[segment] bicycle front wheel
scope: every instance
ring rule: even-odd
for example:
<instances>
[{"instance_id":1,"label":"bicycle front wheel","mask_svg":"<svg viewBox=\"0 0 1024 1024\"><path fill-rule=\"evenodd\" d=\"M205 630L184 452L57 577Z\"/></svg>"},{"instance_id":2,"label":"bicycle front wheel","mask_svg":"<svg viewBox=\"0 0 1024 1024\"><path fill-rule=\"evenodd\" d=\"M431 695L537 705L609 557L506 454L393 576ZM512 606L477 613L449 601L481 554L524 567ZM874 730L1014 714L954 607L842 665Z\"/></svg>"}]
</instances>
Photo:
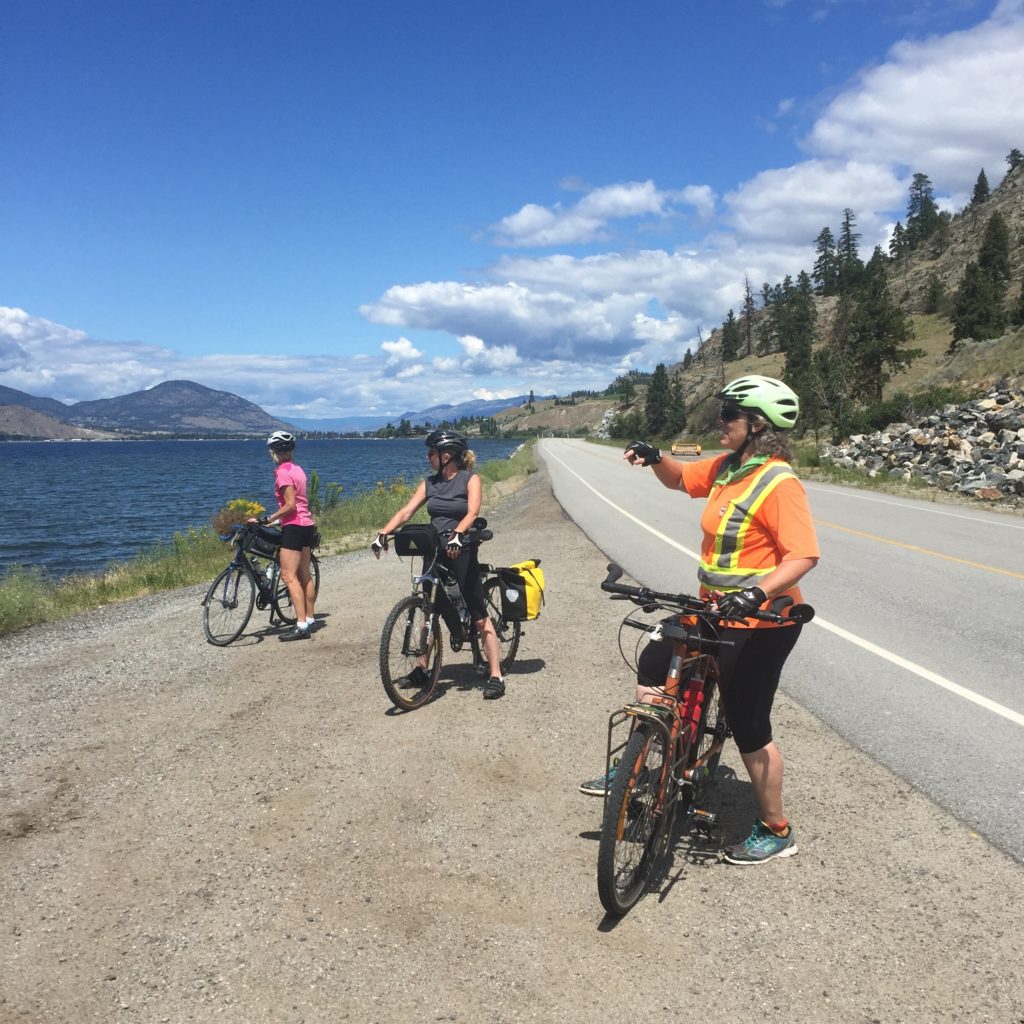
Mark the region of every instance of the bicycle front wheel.
<instances>
[{"instance_id":1,"label":"bicycle front wheel","mask_svg":"<svg viewBox=\"0 0 1024 1024\"><path fill-rule=\"evenodd\" d=\"M280 576L278 567L277 583L274 601L274 612L279 620L287 625L293 625L296 620L293 603L288 588ZM320 565L316 556L311 554L310 567L311 577L314 583L315 595L319 594L320 578Z\"/></svg>"},{"instance_id":2,"label":"bicycle front wheel","mask_svg":"<svg viewBox=\"0 0 1024 1024\"><path fill-rule=\"evenodd\" d=\"M227 646L241 634L251 617L256 593L255 583L249 573L233 564L223 571L210 586L203 603L203 626L208 642L218 646Z\"/></svg>"},{"instance_id":3,"label":"bicycle front wheel","mask_svg":"<svg viewBox=\"0 0 1024 1024\"><path fill-rule=\"evenodd\" d=\"M516 657L521 635L521 623L517 621L507 621L502 618L502 607L500 590L501 584L497 577L485 582L484 591L487 614L495 630L498 639L500 655L500 662L502 673L506 672ZM475 665L486 665L486 659L481 638L475 635L472 639L472 647Z\"/></svg>"},{"instance_id":4,"label":"bicycle front wheel","mask_svg":"<svg viewBox=\"0 0 1024 1024\"><path fill-rule=\"evenodd\" d=\"M600 901L609 914L622 915L632 908L642 895L657 862L661 839L666 826L665 795L668 762L667 739L661 731L645 722L636 726L622 753L605 807L598 853L597 878Z\"/></svg>"},{"instance_id":5,"label":"bicycle front wheel","mask_svg":"<svg viewBox=\"0 0 1024 1024\"><path fill-rule=\"evenodd\" d=\"M380 641L379 663L382 682L389 698L395 706L404 710L412 710L425 704L433 695L441 669L443 646L438 617L425 597L412 595L400 601L387 616Z\"/></svg>"}]
</instances>

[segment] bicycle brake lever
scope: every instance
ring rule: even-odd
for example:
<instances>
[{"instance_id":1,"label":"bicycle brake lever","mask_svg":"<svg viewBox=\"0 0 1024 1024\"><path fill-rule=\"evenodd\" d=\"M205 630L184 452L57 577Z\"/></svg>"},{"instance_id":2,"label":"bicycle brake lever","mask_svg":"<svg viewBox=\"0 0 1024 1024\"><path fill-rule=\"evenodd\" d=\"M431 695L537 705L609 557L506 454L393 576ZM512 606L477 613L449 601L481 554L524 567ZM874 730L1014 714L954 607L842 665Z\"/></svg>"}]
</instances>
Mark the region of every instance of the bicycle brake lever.
<instances>
[{"instance_id":1,"label":"bicycle brake lever","mask_svg":"<svg viewBox=\"0 0 1024 1024\"><path fill-rule=\"evenodd\" d=\"M657 623L649 632L652 641L659 641L663 639L663 623Z\"/></svg>"}]
</instances>

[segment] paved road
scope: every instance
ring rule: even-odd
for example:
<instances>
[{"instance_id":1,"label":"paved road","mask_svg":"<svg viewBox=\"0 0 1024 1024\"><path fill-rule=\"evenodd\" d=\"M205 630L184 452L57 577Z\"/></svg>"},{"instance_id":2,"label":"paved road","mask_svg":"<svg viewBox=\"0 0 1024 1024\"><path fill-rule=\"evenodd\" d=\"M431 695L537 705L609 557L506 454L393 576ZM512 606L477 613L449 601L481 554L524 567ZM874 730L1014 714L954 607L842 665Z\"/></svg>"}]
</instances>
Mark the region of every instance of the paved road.
<instances>
[{"instance_id":1,"label":"paved road","mask_svg":"<svg viewBox=\"0 0 1024 1024\"><path fill-rule=\"evenodd\" d=\"M1024 861L1024 639L1020 624L1024 582L1024 521L1008 516L812 483L807 487L819 534L823 560L804 586L805 598L817 608L818 618L805 632L784 677L783 688L826 723L1020 861ZM701 503L662 487L651 473L627 467L616 449L567 440L545 440L539 450L549 468L555 495L567 513L603 551L635 578L659 589L683 589L694 583Z\"/></svg>"}]
</instances>

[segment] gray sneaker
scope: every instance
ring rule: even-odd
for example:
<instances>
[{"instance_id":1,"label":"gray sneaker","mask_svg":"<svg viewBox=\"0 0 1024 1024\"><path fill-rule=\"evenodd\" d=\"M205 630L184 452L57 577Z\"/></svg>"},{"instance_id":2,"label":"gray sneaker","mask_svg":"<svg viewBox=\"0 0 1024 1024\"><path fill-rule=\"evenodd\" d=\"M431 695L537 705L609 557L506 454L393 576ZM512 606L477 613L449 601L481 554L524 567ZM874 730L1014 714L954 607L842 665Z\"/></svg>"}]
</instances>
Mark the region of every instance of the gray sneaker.
<instances>
[{"instance_id":1,"label":"gray sneaker","mask_svg":"<svg viewBox=\"0 0 1024 1024\"><path fill-rule=\"evenodd\" d=\"M740 865L759 864L771 859L790 857L798 852L792 827L785 837L780 837L761 820L756 820L750 835L743 843L727 847L724 856L727 862Z\"/></svg>"}]
</instances>

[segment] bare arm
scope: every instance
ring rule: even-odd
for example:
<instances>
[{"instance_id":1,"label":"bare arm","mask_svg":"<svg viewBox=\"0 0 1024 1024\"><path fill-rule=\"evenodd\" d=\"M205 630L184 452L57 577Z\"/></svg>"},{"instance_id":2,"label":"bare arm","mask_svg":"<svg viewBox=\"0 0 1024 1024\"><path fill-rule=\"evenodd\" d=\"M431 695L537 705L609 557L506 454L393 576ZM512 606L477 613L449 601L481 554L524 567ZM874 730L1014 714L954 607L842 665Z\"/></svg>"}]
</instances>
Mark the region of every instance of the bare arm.
<instances>
[{"instance_id":1,"label":"bare arm","mask_svg":"<svg viewBox=\"0 0 1024 1024\"><path fill-rule=\"evenodd\" d=\"M682 464L676 461L669 456L662 454L659 461L650 466L656 476L663 485L671 489L685 490L682 474ZM631 466L640 467L648 467L648 462L631 447L624 452L623 457Z\"/></svg>"},{"instance_id":2,"label":"bare arm","mask_svg":"<svg viewBox=\"0 0 1024 1024\"><path fill-rule=\"evenodd\" d=\"M793 587L812 569L817 565L818 558L805 557L782 561L771 573L758 581L758 585L769 600Z\"/></svg>"},{"instance_id":3,"label":"bare arm","mask_svg":"<svg viewBox=\"0 0 1024 1024\"><path fill-rule=\"evenodd\" d=\"M400 526L405 524L426 501L425 482L421 481L407 504L394 514L383 528L379 532L383 534L391 534Z\"/></svg>"}]
</instances>

